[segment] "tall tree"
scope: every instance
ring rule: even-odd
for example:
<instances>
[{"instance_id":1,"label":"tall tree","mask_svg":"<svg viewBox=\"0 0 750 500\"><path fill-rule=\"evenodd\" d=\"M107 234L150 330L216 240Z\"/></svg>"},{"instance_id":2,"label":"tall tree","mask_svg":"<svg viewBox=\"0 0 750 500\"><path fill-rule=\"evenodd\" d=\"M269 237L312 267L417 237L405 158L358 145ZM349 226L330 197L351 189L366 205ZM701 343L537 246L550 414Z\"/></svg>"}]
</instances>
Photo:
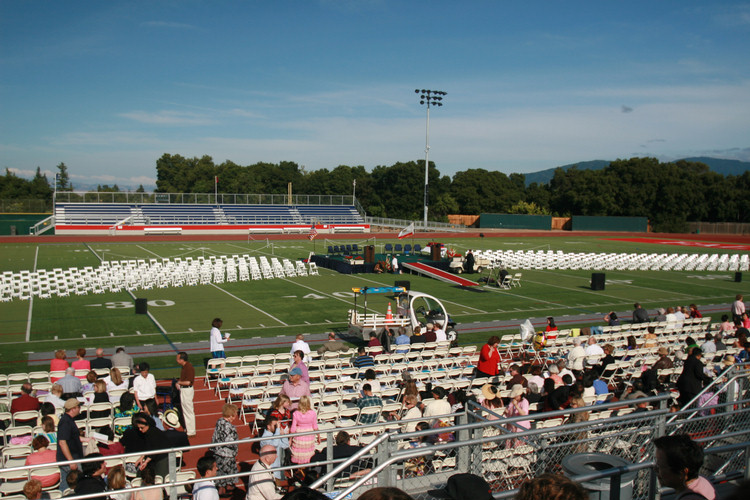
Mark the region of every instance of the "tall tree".
<instances>
[{"instance_id":1,"label":"tall tree","mask_svg":"<svg viewBox=\"0 0 750 500\"><path fill-rule=\"evenodd\" d=\"M62 191L73 191L73 186L70 182L67 166L62 162L57 165L58 172L57 179L57 190Z\"/></svg>"}]
</instances>

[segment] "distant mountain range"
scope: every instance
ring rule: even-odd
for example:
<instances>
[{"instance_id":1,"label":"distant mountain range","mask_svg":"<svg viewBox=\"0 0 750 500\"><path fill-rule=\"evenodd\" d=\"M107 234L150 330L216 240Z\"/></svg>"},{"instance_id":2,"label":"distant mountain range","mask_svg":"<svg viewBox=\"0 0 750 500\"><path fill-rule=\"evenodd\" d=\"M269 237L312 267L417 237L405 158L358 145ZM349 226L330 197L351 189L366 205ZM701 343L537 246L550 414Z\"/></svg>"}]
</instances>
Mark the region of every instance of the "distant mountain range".
<instances>
[{"instance_id":1,"label":"distant mountain range","mask_svg":"<svg viewBox=\"0 0 750 500\"><path fill-rule=\"evenodd\" d=\"M741 175L746 171L750 170L750 162L707 157L693 157L682 159L688 162L698 162L706 164L713 171L723 175ZM561 168L565 170L575 166L580 170L587 170L585 169L597 170L604 169L609 165L611 161L605 160L594 160L581 162L525 174L526 185L533 183L548 184L553 177L556 168Z\"/></svg>"}]
</instances>

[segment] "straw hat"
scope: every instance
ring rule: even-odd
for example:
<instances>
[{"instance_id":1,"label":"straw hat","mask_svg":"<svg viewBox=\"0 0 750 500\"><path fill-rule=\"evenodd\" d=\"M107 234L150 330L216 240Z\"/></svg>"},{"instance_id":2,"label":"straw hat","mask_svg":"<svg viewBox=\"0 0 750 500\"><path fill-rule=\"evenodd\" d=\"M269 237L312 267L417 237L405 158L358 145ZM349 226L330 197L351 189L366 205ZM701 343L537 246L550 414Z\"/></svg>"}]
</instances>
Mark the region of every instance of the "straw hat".
<instances>
[{"instance_id":1,"label":"straw hat","mask_svg":"<svg viewBox=\"0 0 750 500\"><path fill-rule=\"evenodd\" d=\"M499 391L498 391L497 387L493 386L494 385L488 383L482 386L481 389L482 396L487 400L491 400L497 397Z\"/></svg>"}]
</instances>

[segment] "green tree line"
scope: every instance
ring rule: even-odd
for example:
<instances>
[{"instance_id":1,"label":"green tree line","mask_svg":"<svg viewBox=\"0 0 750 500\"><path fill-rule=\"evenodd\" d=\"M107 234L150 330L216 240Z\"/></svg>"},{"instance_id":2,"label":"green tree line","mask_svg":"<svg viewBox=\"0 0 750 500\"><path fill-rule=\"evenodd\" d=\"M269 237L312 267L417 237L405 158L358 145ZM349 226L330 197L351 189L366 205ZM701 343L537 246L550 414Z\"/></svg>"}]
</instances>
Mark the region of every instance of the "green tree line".
<instances>
[{"instance_id":1,"label":"green tree line","mask_svg":"<svg viewBox=\"0 0 750 500\"><path fill-rule=\"evenodd\" d=\"M647 217L655 231L673 232L686 230L688 222L750 222L750 171L738 176L725 176L711 171L706 164L681 161L665 164L655 158L634 158L612 162L602 170L558 168L549 184L526 184L524 175L468 168L451 176L442 175L433 162L429 166L429 215L432 220L446 221L449 214L478 215L482 213L542 214L558 216L582 215ZM210 156L188 158L175 154L165 154L156 161L158 193L213 193L217 176L219 193L258 194L284 194L291 182L294 194L329 195L351 195L356 180L356 198L370 216L418 220L422 218L424 193L424 162L420 160L375 167L370 173L362 166L341 165L331 170L325 168L309 172L294 162L260 163L244 166L228 161L216 164ZM0 178L0 200L41 199L51 201L53 191L47 178L37 169L36 176L30 180L19 178L9 171ZM58 190L72 190L65 163L58 164ZM118 186L99 186L100 191L119 191Z\"/></svg>"},{"instance_id":2,"label":"green tree line","mask_svg":"<svg viewBox=\"0 0 750 500\"><path fill-rule=\"evenodd\" d=\"M483 213L544 214L558 216L585 215L647 217L656 231L685 231L689 221L718 222L750 222L750 171L738 176L724 176L712 171L703 163L685 162L663 163L654 158L634 158L614 161L602 170L557 168L549 184L525 184L525 175L469 168L452 176L442 175L432 162L429 166L429 217L433 220L447 220L447 214L477 215ZM215 177L219 176L218 191L226 193L259 193L282 194L287 192L287 183L292 182L294 194L350 195L356 179L356 197L368 214L374 216L419 220L423 214L424 161L399 162L389 166L378 166L367 172L363 166L339 166L331 170L323 169L308 172L294 162L264 163L243 166L227 161L216 165L211 157L193 158L164 154L157 162L157 193L211 193L214 188Z\"/></svg>"}]
</instances>

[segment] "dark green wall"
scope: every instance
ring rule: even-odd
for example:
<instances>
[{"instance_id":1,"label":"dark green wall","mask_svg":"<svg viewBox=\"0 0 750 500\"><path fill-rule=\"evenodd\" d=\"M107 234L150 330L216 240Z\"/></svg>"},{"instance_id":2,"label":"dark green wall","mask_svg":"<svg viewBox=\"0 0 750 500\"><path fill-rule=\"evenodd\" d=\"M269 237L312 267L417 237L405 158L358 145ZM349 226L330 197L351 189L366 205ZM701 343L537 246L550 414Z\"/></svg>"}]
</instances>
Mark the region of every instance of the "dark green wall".
<instances>
[{"instance_id":1,"label":"dark green wall","mask_svg":"<svg viewBox=\"0 0 750 500\"><path fill-rule=\"evenodd\" d=\"M35 225L36 223L49 217L52 214L40 214L18 213L9 213L5 214L0 214L0 235L12 235L12 226L15 226L17 235L29 235L29 228ZM54 230L51 230L44 234L54 234Z\"/></svg>"}]
</instances>

